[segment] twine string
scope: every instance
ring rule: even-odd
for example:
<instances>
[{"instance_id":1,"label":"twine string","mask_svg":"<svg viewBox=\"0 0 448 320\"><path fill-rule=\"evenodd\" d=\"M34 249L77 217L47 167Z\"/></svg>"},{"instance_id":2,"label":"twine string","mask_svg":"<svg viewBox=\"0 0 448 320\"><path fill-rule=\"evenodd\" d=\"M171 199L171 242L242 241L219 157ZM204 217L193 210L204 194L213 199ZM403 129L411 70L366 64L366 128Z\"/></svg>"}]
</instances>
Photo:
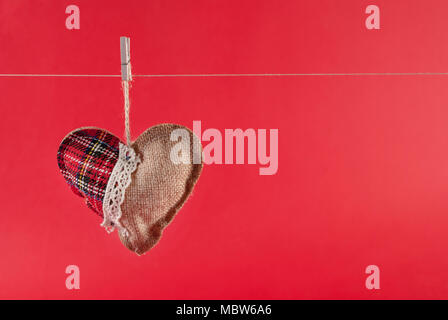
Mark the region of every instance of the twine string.
<instances>
[{"instance_id":1,"label":"twine string","mask_svg":"<svg viewBox=\"0 0 448 320\"><path fill-rule=\"evenodd\" d=\"M126 142L129 147L131 146L130 122L129 117L130 109L129 88L129 81L122 81L123 94L124 98L124 102L125 122L125 130Z\"/></svg>"},{"instance_id":2,"label":"twine string","mask_svg":"<svg viewBox=\"0 0 448 320\"><path fill-rule=\"evenodd\" d=\"M313 77L318 76L342 76L346 77L349 76L448 76L448 72L369 72L363 72L359 73L273 73L233 74L220 73L212 74L142 74L132 75L132 77L161 78L184 77L290 77L309 76ZM8 74L6 73L0 73L0 77L81 77L104 78L109 78L121 77L121 75L115 74L35 74L31 73L27 74L13 73Z\"/></svg>"}]
</instances>

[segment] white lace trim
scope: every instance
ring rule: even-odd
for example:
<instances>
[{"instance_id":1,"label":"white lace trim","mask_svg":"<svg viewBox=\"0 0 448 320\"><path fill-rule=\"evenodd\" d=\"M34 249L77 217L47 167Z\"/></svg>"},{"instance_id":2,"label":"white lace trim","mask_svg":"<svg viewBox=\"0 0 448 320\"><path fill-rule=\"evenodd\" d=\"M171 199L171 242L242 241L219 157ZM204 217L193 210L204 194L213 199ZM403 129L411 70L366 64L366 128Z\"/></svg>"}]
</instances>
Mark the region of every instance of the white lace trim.
<instances>
[{"instance_id":1,"label":"white lace trim","mask_svg":"<svg viewBox=\"0 0 448 320\"><path fill-rule=\"evenodd\" d=\"M119 143L119 157L113 169L107 185L103 202L103 211L104 219L101 226L105 227L106 231L110 233L117 227L119 233L128 234L128 232L119 221L122 215L121 208L121 204L123 203L126 189L130 184L132 179L130 175L135 171L140 160L133 149L124 144Z\"/></svg>"}]
</instances>

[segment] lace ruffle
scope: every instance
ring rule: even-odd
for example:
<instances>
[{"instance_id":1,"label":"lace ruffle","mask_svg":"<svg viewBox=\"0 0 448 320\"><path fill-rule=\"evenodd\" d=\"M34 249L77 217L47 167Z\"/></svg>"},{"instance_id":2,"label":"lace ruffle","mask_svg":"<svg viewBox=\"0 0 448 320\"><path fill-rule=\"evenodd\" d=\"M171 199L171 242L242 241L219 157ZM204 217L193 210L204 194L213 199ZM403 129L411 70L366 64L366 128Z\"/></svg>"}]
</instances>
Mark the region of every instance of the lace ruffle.
<instances>
[{"instance_id":1,"label":"lace ruffle","mask_svg":"<svg viewBox=\"0 0 448 320\"><path fill-rule=\"evenodd\" d=\"M111 233L116 227L120 233L128 234L127 230L120 224L120 219L122 215L121 208L121 204L123 203L126 189L130 184L132 180L131 175L135 171L140 160L133 149L120 142L119 145L119 156L116 164L113 169L107 185L103 202L103 211L104 219L101 226L105 227L106 231Z\"/></svg>"}]
</instances>

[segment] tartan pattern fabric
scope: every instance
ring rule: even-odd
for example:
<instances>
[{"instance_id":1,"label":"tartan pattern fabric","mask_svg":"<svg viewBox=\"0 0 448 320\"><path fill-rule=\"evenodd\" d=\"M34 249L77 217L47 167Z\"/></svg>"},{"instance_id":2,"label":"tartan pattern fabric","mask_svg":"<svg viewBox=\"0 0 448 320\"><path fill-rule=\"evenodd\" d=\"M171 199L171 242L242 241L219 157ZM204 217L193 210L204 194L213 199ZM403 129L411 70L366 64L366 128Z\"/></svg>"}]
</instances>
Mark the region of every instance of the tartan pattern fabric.
<instances>
[{"instance_id":1,"label":"tartan pattern fabric","mask_svg":"<svg viewBox=\"0 0 448 320\"><path fill-rule=\"evenodd\" d=\"M97 213L99 216L103 217L103 202L106 189L110 176L119 156L119 145L120 141L118 138L104 130L96 128L82 128L72 132L62 141L57 154L58 165L62 174L74 193L86 199L87 206Z\"/></svg>"}]
</instances>

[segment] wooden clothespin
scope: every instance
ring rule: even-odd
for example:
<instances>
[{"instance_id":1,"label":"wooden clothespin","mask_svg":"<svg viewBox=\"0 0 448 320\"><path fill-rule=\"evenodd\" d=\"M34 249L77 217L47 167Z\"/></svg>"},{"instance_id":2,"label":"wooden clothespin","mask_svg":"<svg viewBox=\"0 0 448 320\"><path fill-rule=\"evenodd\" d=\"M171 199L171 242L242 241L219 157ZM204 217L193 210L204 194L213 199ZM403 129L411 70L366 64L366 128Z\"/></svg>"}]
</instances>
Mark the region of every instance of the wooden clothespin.
<instances>
[{"instance_id":1,"label":"wooden clothespin","mask_svg":"<svg viewBox=\"0 0 448 320\"><path fill-rule=\"evenodd\" d=\"M121 70L122 80L125 81L131 81L132 79L131 69L130 56L130 38L126 37L120 37L120 41L121 63Z\"/></svg>"}]
</instances>

